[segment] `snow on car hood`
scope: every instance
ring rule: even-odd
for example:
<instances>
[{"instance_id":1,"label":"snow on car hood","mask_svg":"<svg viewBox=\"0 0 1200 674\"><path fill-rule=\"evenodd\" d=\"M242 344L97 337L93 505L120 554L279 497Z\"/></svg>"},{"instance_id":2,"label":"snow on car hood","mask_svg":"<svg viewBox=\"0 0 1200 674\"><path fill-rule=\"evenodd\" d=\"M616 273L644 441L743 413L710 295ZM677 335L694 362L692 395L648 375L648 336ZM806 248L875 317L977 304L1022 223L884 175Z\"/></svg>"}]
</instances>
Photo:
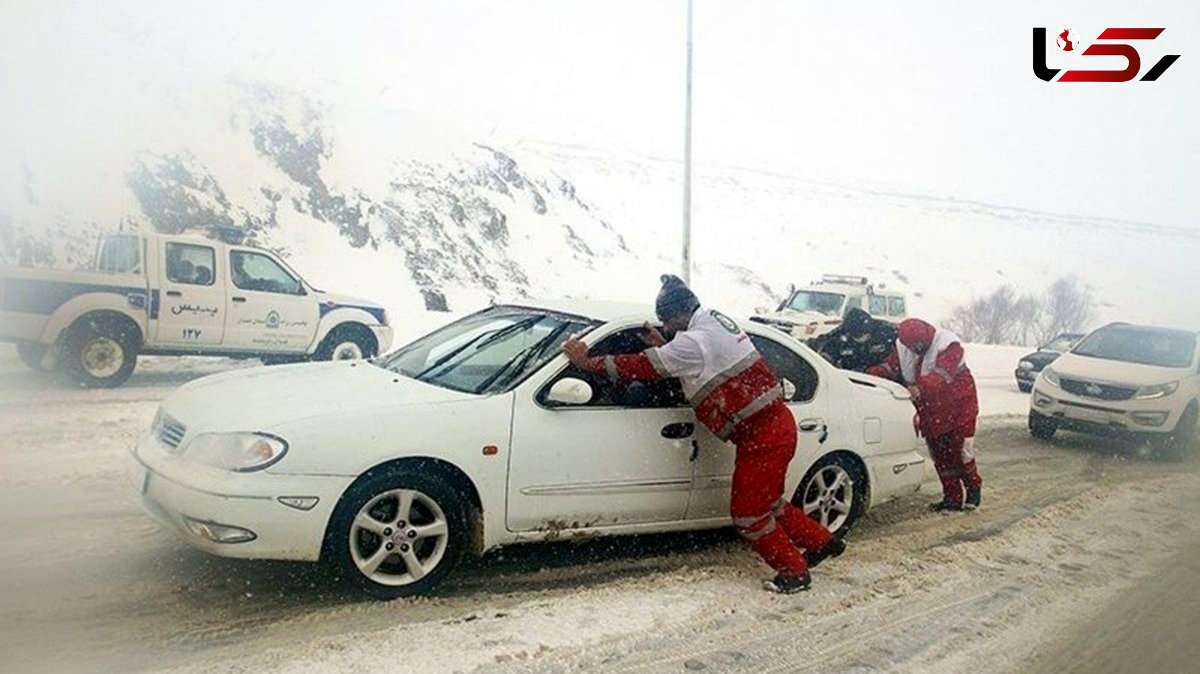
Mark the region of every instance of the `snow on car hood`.
<instances>
[{"instance_id":1,"label":"snow on car hood","mask_svg":"<svg viewBox=\"0 0 1200 674\"><path fill-rule=\"evenodd\" d=\"M369 408L394 408L470 400L475 396L438 387L405 377L362 361L352 362L335 362L251 368L223 373L196 380L180 388L163 402L162 410L192 431L243 431L266 430L284 423L325 415L335 418L344 413Z\"/></svg>"},{"instance_id":2,"label":"snow on car hood","mask_svg":"<svg viewBox=\"0 0 1200 674\"><path fill-rule=\"evenodd\" d=\"M1162 384L1179 380L1186 377L1191 368L1172 368L1091 357L1067 353L1056 359L1049 367L1061 376L1076 378L1115 384L1125 384L1133 386L1146 386Z\"/></svg>"},{"instance_id":3,"label":"snow on car hood","mask_svg":"<svg viewBox=\"0 0 1200 674\"><path fill-rule=\"evenodd\" d=\"M822 314L817 312L800 312L786 309L784 310L762 315L760 316L768 320L782 322L799 325L806 325L810 323L824 323L827 321L836 321L840 323L840 318L836 316Z\"/></svg>"}]
</instances>

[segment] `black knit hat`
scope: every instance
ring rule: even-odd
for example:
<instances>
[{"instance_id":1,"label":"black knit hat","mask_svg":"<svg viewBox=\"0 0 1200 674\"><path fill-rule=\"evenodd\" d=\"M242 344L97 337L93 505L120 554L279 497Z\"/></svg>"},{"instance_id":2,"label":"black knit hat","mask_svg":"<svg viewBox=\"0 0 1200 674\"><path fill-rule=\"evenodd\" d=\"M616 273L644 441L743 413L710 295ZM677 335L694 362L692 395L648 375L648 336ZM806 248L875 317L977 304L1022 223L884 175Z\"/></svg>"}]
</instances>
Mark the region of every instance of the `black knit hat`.
<instances>
[{"instance_id":1,"label":"black knit hat","mask_svg":"<svg viewBox=\"0 0 1200 674\"><path fill-rule=\"evenodd\" d=\"M864 310L855 306L847 312L844 321L845 331L851 334L861 334L868 331L871 318L869 314Z\"/></svg>"},{"instance_id":2,"label":"black knit hat","mask_svg":"<svg viewBox=\"0 0 1200 674\"><path fill-rule=\"evenodd\" d=\"M656 299L656 314L660 320L665 320L674 316L692 312L699 307L699 302L696 296L687 286L682 279L674 275L667 274L661 276L662 287Z\"/></svg>"}]
</instances>

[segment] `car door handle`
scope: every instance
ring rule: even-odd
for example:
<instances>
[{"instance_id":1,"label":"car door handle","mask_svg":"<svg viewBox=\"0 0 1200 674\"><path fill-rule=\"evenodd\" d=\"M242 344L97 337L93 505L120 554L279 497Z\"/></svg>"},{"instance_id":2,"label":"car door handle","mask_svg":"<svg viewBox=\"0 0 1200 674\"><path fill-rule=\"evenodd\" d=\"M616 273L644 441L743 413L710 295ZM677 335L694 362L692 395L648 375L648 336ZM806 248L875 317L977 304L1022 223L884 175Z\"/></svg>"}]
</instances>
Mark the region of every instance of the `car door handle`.
<instances>
[{"instance_id":1,"label":"car door handle","mask_svg":"<svg viewBox=\"0 0 1200 674\"><path fill-rule=\"evenodd\" d=\"M183 294L179 291L175 290L170 290L165 293L169 297L181 297L182 295Z\"/></svg>"},{"instance_id":2,"label":"car door handle","mask_svg":"<svg viewBox=\"0 0 1200 674\"><path fill-rule=\"evenodd\" d=\"M682 422L669 424L663 427L661 431L662 437L669 439L681 439L689 437L694 433L695 427L693 423Z\"/></svg>"},{"instance_id":3,"label":"car door handle","mask_svg":"<svg viewBox=\"0 0 1200 674\"><path fill-rule=\"evenodd\" d=\"M798 431L806 433L820 432L819 443L824 443L828 436L828 428L822 420L818 419L804 419L798 425Z\"/></svg>"},{"instance_id":4,"label":"car door handle","mask_svg":"<svg viewBox=\"0 0 1200 674\"><path fill-rule=\"evenodd\" d=\"M245 297L237 296L233 296L235 297L231 297L231 301L237 303L243 303L247 301Z\"/></svg>"}]
</instances>

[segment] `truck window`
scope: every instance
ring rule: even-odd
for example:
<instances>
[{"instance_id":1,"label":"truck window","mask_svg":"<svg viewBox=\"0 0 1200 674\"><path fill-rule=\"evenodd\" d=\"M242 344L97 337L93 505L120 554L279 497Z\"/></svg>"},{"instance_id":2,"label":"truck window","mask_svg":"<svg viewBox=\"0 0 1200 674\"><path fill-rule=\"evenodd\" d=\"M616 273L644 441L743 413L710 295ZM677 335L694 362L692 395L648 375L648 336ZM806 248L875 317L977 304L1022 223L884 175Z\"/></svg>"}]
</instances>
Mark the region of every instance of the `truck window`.
<instances>
[{"instance_id":1,"label":"truck window","mask_svg":"<svg viewBox=\"0 0 1200 674\"><path fill-rule=\"evenodd\" d=\"M888 299L889 309L890 316L904 316L906 312L905 301L904 297L892 297Z\"/></svg>"},{"instance_id":2,"label":"truck window","mask_svg":"<svg viewBox=\"0 0 1200 674\"><path fill-rule=\"evenodd\" d=\"M305 295L302 283L288 271L269 256L254 252L233 250L231 254L231 279L235 287L244 290L280 294Z\"/></svg>"},{"instance_id":3,"label":"truck window","mask_svg":"<svg viewBox=\"0 0 1200 674\"><path fill-rule=\"evenodd\" d=\"M851 309L862 309L862 296L850 296L847 301L845 309L847 313Z\"/></svg>"},{"instance_id":4,"label":"truck window","mask_svg":"<svg viewBox=\"0 0 1200 674\"><path fill-rule=\"evenodd\" d=\"M887 298L879 295L871 295L869 298L869 313L876 316L883 316L887 314Z\"/></svg>"},{"instance_id":5,"label":"truck window","mask_svg":"<svg viewBox=\"0 0 1200 674\"><path fill-rule=\"evenodd\" d=\"M138 236L111 236L105 238L96 265L97 271L108 273L142 273L141 258L141 242Z\"/></svg>"},{"instance_id":6,"label":"truck window","mask_svg":"<svg viewBox=\"0 0 1200 674\"><path fill-rule=\"evenodd\" d=\"M166 243L166 273L168 280L174 283L207 286L213 285L215 277L215 252L213 248L200 245L170 242Z\"/></svg>"}]
</instances>

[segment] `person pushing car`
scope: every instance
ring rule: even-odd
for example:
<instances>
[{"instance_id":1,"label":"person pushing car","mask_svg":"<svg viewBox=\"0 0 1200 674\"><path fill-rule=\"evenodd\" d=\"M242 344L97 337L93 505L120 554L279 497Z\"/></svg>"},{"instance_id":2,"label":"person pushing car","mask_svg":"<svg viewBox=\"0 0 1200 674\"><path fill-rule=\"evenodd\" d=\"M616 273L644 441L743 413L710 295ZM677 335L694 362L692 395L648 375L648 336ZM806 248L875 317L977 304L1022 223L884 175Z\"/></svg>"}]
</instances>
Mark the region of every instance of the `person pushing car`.
<instances>
[{"instance_id":1,"label":"person pushing car","mask_svg":"<svg viewBox=\"0 0 1200 674\"><path fill-rule=\"evenodd\" d=\"M973 376L966 364L962 344L955 334L918 319L907 319L900 324L895 345L883 363L868 369L867 373L896 381L908 387L917 410L918 428L925 439L943 488L943 501L929 505L934 511L956 511L979 508L982 483L976 464L973 444L978 413L977 391Z\"/></svg>"},{"instance_id":2,"label":"person pushing car","mask_svg":"<svg viewBox=\"0 0 1200 674\"><path fill-rule=\"evenodd\" d=\"M847 312L842 325L830 332L825 338L819 349L820 354L840 369L864 372L870 367L880 364L885 360L892 349L897 336L897 327L890 322L871 317L865 310L855 306Z\"/></svg>"},{"instance_id":3,"label":"person pushing car","mask_svg":"<svg viewBox=\"0 0 1200 674\"><path fill-rule=\"evenodd\" d=\"M589 358L587 345L572 337L561 348L573 365L585 371L627 381L678 378L698 420L721 440L731 441L737 447L730 510L736 530L778 575L765 584L766 588L786 595L808 589L812 583L809 569L825 559L843 554L846 544L783 497L786 473L797 446L797 431L793 415L784 403L781 382L772 372L747 335L732 320L717 311L701 308L696 295L675 275L663 275L655 311L663 326L663 333L648 325L645 339L651 347L641 353Z\"/></svg>"}]
</instances>

